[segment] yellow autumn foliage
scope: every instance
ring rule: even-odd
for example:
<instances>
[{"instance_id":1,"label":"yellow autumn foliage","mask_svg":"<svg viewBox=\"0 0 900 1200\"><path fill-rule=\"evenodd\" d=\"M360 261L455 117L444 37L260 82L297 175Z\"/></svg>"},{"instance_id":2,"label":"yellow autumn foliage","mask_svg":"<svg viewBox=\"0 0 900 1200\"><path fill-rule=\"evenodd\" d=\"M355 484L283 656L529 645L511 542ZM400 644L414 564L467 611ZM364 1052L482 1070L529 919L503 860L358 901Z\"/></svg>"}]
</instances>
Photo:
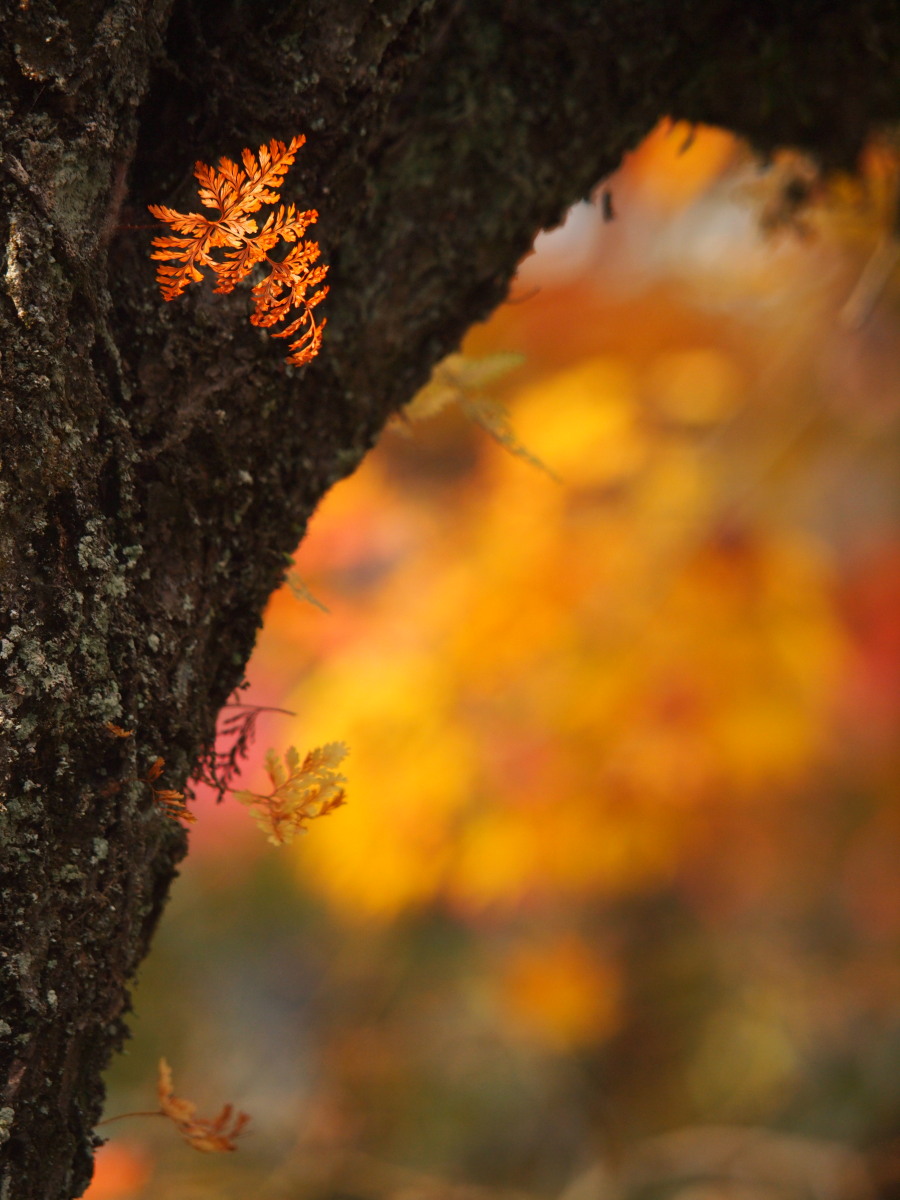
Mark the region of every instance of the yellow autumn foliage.
<instances>
[{"instance_id":1,"label":"yellow autumn foliage","mask_svg":"<svg viewBox=\"0 0 900 1200\"><path fill-rule=\"evenodd\" d=\"M680 1133L646 1142L648 1133L725 1122L750 1129L753 1154L792 1127L874 1148L873 1166L892 1169L888 1136L896 1109L900 830L896 731L900 717L900 554L896 499L900 276L891 263L900 173L884 145L866 151L861 179L827 178L798 154L777 154L765 169L721 131L664 123L607 185L612 206L579 205L563 229L541 238L503 307L449 356L357 473L327 496L298 554L298 575L273 600L251 670L261 745L350 743L346 807L270 859L232 796L193 826L190 871L210 885L205 908L187 887L186 921L170 925L195 980L177 1017L187 1065L254 1062L255 1156L296 1133L299 1192L357 1185L396 1194L421 1181L381 1174L384 1162L431 1162L444 1179L569 1195L572 1165L612 1146L610 1161L576 1179L576 1191ZM313 813L297 754L247 766L242 785L265 832L297 832ZM302 1083L302 1119L284 1099L282 1068ZM185 1186L163 1170L149 1186L154 1198ZM331 1173L361 1151L362 1177ZM241 997L239 1037L225 993ZM171 1004L169 958L159 988ZM237 891L238 867L254 885Z\"/></svg>"},{"instance_id":2,"label":"yellow autumn foliage","mask_svg":"<svg viewBox=\"0 0 900 1200\"><path fill-rule=\"evenodd\" d=\"M535 473L497 447L486 448L486 480L475 504L462 496L444 526L423 517L379 586L367 631L317 663L287 703L312 739L338 727L355 751L348 785L353 801L338 824L322 826L297 863L303 878L348 917L383 917L440 899L462 912L517 905L530 896L622 893L668 877L691 830L692 809L787 789L824 750L827 699L842 654L841 637L829 595L828 559L806 535L721 515L721 482L683 424L656 421L635 368L613 357L596 357L522 387L512 402L517 433L559 475L559 483ZM669 376L668 416L678 410L690 426L723 420L739 402L739 383L716 359L698 353ZM691 376L707 389L692 412L682 394ZM361 494L372 489L373 464L362 471Z\"/></svg>"}]
</instances>

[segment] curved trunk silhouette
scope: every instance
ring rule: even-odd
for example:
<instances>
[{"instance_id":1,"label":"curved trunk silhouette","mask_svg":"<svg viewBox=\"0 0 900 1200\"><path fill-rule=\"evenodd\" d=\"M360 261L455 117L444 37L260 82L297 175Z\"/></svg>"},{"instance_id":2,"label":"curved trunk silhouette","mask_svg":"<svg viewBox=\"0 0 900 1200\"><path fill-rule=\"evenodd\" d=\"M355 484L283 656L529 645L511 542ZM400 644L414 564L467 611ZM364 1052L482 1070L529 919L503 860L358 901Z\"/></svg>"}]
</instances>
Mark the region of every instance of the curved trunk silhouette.
<instances>
[{"instance_id":1,"label":"curved trunk silhouette","mask_svg":"<svg viewBox=\"0 0 900 1200\"><path fill-rule=\"evenodd\" d=\"M213 733L217 712L242 675L265 604L322 493L354 468L390 414L427 379L431 367L503 298L513 270L539 229L557 222L664 115L724 124L765 149L784 143L806 146L828 163L850 164L869 128L900 117L900 8L877 2L736 5L725 0L376 0L372 3L326 0L0 0L0 496L0 668L3 989L0 1015L0 1200L67 1200L81 1194L91 1175L92 1131L102 1103L101 1072L124 1037L129 982L146 951L186 842L182 829L163 815L144 777L156 757L166 761L158 786L179 790ZM247 295L216 296L198 286L171 305L160 302L149 258L148 202L196 209L192 166L300 133L308 136L282 196L321 213L314 233L330 266L326 340L319 358L298 372L284 366L282 347L247 323Z\"/></svg>"}]
</instances>

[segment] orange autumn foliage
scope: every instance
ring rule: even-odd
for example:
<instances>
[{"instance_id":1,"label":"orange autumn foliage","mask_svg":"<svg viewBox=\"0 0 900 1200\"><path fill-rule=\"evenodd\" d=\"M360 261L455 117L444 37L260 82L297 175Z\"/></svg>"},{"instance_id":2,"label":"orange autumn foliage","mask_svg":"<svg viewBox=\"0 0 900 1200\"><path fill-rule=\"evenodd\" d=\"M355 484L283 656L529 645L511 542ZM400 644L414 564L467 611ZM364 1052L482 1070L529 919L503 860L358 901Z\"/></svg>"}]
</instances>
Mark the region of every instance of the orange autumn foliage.
<instances>
[{"instance_id":1,"label":"orange autumn foliage","mask_svg":"<svg viewBox=\"0 0 900 1200\"><path fill-rule=\"evenodd\" d=\"M184 214L163 205L148 205L151 214L171 226L175 234L154 237L152 258L160 261L156 279L166 302L178 298L191 283L202 281L201 267L211 268L217 277L216 294L228 294L259 264L265 264L268 274L251 289L255 308L249 320L256 326L269 328L286 319L294 308L300 313L272 337L289 338L300 332L285 361L294 366L303 366L319 352L325 320L316 325L312 310L327 295L327 287L321 287L328 267L314 265L320 254L318 243L302 240L308 227L318 219L316 210L298 212L293 204L280 206L267 217L261 229L252 215L264 205L277 205L283 178L306 139L296 135L287 146L276 139L259 147L258 158L248 148L242 151L243 169L224 156L216 168L197 161L194 173L200 184L199 193L203 206L220 210L215 220L198 213ZM268 253L280 241L294 244L281 261L272 260ZM212 250L225 249L224 262L213 257Z\"/></svg>"},{"instance_id":2,"label":"orange autumn foliage","mask_svg":"<svg viewBox=\"0 0 900 1200\"><path fill-rule=\"evenodd\" d=\"M818 545L797 531L723 520L720 482L699 450L705 428L721 426L741 406L740 376L727 371L728 360L708 349L633 368L623 356L596 355L519 388L512 407L524 444L534 448L564 482L555 483L483 445L484 480L471 498L460 491L451 528L438 502L430 519L422 500L402 511L375 459L322 513L306 553L336 555L349 530L366 530L365 541L351 544L359 564L381 544L387 565L373 588L356 598L329 589L329 575L313 576L334 615L316 622L300 688L284 702L301 713L297 732L319 739L336 720L353 746L353 806L305 847L297 873L347 917L388 919L408 909L442 902L457 913L497 912L550 900L587 903L594 894L626 895L668 878L689 850L708 808L730 803L749 806L788 791L825 752L830 699L844 647L830 594L830 561ZM283 609L282 628L300 642L295 606ZM340 566L331 572L331 587L340 586L350 573Z\"/></svg>"}]
</instances>

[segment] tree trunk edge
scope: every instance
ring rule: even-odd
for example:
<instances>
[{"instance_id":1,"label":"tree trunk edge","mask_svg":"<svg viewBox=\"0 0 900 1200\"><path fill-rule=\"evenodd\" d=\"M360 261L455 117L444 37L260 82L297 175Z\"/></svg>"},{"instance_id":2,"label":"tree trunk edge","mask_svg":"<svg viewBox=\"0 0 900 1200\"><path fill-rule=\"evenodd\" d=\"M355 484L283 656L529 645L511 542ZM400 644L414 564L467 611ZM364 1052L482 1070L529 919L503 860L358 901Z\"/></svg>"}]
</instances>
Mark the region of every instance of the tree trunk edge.
<instances>
[{"instance_id":1,"label":"tree trunk edge","mask_svg":"<svg viewBox=\"0 0 900 1200\"><path fill-rule=\"evenodd\" d=\"M765 151L783 142L805 145L830 165L851 162L868 129L900 116L897 4L741 8L721 2L536 4L390 2L343 11L324 3L268 5L261 22L244 6L178 2L164 48L168 2L7 0L0 12L14 35L0 51L0 105L9 118L2 139L0 351L5 534L0 532L0 660L8 674L0 704L11 734L5 744L3 945L7 948L0 1047L5 1083L0 1112L0 1200L69 1200L88 1184L92 1127L103 1103L100 1073L124 1036L129 980L145 953L185 841L157 810L143 778L155 756L166 758L166 786L181 787L252 647L263 606L320 495L357 462L389 414L408 398L469 325L496 306L535 230L562 217L664 114L728 125ZM235 153L308 124L302 185L320 211L322 241L332 261L329 342L320 360L298 378L285 373L272 346L247 327L240 301L198 293L177 310L157 298L143 240L114 229L181 186L194 156ZM132 740L109 735L106 721L136 728Z\"/></svg>"}]
</instances>

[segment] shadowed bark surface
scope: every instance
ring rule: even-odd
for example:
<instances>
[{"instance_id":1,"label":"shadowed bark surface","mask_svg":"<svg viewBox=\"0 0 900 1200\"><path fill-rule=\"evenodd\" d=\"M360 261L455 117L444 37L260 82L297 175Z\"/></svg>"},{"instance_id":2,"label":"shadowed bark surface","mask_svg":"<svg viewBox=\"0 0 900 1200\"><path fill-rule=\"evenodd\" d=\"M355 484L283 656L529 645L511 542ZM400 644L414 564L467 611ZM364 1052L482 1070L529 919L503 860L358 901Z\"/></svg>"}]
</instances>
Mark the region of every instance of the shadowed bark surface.
<instances>
[{"instance_id":1,"label":"shadowed bark surface","mask_svg":"<svg viewBox=\"0 0 900 1200\"><path fill-rule=\"evenodd\" d=\"M322 493L357 464L388 416L427 379L431 366L498 303L536 231L559 220L664 114L727 125L762 148L798 143L832 164L850 164L868 130L900 116L900 4L870 2L735 5L729 0L557 0L252 0L0 0L0 720L2 995L0 1002L0 1200L67 1200L85 1189L102 1098L101 1072L124 1036L129 982L145 953L186 842L181 828L161 814L143 777L157 755L167 760L159 786L181 789L252 649L263 608ZM331 267L324 352L302 372L284 367L284 346L247 324L247 295L215 296L199 285L168 306L160 301L148 257L147 202L197 209L193 164L298 133L308 135L282 196L321 213L316 236ZM111 735L107 721L134 732L128 739Z\"/></svg>"}]
</instances>

